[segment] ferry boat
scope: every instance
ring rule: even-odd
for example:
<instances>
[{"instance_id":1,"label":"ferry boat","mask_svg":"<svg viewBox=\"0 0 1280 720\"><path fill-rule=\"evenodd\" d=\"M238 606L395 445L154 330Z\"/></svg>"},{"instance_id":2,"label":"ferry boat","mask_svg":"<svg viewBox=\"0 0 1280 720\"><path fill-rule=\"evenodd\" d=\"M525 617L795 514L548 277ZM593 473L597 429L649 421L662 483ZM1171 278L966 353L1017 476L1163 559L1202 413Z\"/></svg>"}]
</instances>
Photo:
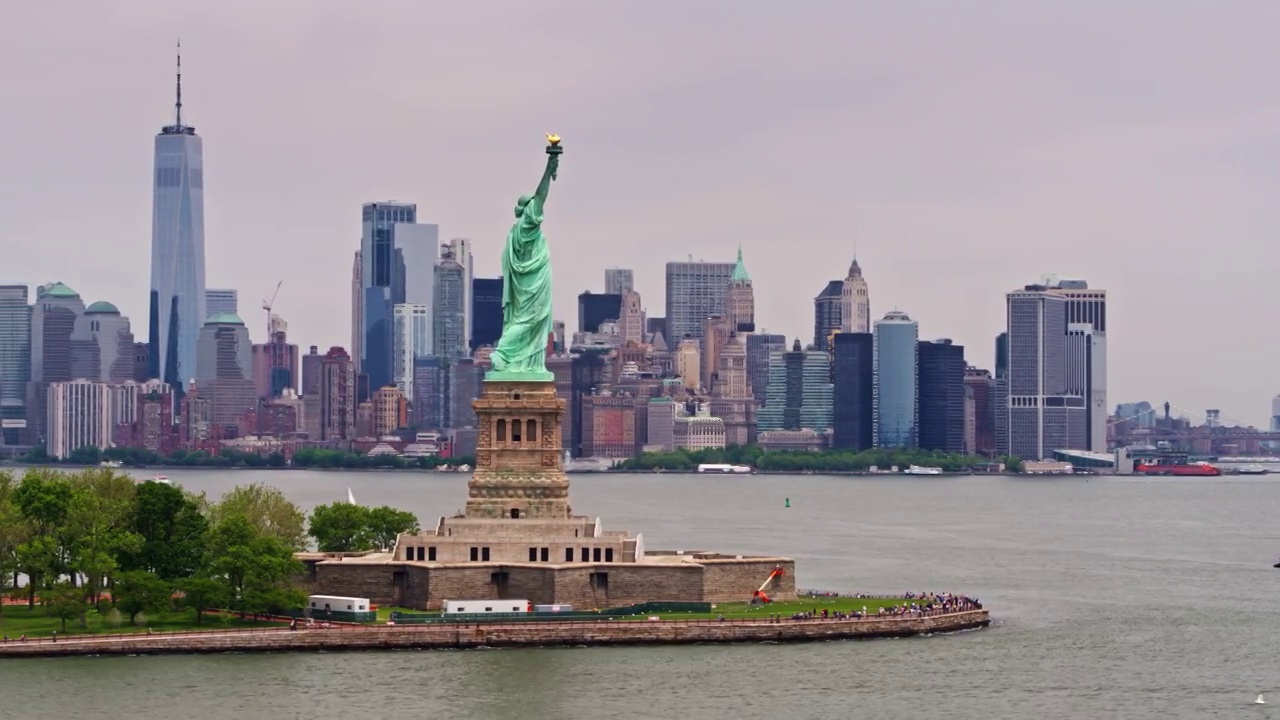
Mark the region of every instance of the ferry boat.
<instances>
[{"instance_id":1,"label":"ferry boat","mask_svg":"<svg viewBox=\"0 0 1280 720\"><path fill-rule=\"evenodd\" d=\"M943 471L940 467L928 467L924 466L910 465L904 472L905 474L916 475L941 475Z\"/></svg>"},{"instance_id":2,"label":"ferry boat","mask_svg":"<svg viewBox=\"0 0 1280 720\"><path fill-rule=\"evenodd\" d=\"M704 463L697 466L697 473L741 474L752 473L752 467L741 465Z\"/></svg>"},{"instance_id":3,"label":"ferry boat","mask_svg":"<svg viewBox=\"0 0 1280 720\"><path fill-rule=\"evenodd\" d=\"M1245 475L1263 475L1268 474L1269 470L1265 467L1259 464L1250 464L1240 467L1237 471L1238 474Z\"/></svg>"},{"instance_id":4,"label":"ferry boat","mask_svg":"<svg viewBox=\"0 0 1280 720\"><path fill-rule=\"evenodd\" d=\"M1172 458L1158 458L1135 463L1134 470L1136 474L1166 476L1222 476L1221 470L1207 462L1177 462Z\"/></svg>"}]
</instances>

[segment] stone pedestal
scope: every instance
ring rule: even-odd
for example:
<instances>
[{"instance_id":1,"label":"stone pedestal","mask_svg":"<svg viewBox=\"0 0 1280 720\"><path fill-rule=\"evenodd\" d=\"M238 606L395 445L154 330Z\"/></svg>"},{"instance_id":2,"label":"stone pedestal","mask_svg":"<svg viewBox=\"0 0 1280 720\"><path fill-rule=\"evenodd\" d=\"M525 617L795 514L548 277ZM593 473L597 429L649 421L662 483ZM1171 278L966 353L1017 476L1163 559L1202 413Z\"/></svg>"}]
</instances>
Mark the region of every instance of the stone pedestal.
<instances>
[{"instance_id":1,"label":"stone pedestal","mask_svg":"<svg viewBox=\"0 0 1280 720\"><path fill-rule=\"evenodd\" d=\"M554 382L532 381L485 380L480 398L472 403L477 415L477 438L476 467L468 486L469 492L465 513L467 518L508 519L568 519L570 515L568 495L568 479L564 472L561 442L561 425L567 404L556 395Z\"/></svg>"}]
</instances>

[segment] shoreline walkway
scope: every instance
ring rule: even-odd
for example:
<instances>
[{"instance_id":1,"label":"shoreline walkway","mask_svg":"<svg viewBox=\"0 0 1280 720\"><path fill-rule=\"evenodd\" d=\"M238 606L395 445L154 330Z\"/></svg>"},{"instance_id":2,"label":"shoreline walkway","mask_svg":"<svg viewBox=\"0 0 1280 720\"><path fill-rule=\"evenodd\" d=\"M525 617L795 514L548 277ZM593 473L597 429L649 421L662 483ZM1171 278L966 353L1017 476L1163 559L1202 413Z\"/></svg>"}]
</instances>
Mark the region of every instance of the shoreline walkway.
<instances>
[{"instance_id":1,"label":"shoreline walkway","mask_svg":"<svg viewBox=\"0 0 1280 720\"><path fill-rule=\"evenodd\" d=\"M46 637L21 640L11 639L0 644L0 659L19 657L247 652L352 651L395 649L459 649L463 648L769 642L790 642L918 636L986 627L990 622L987 609L952 612L937 611L898 616L873 616L858 618L647 620L601 620L441 623L417 625L336 625L326 628L259 628Z\"/></svg>"}]
</instances>

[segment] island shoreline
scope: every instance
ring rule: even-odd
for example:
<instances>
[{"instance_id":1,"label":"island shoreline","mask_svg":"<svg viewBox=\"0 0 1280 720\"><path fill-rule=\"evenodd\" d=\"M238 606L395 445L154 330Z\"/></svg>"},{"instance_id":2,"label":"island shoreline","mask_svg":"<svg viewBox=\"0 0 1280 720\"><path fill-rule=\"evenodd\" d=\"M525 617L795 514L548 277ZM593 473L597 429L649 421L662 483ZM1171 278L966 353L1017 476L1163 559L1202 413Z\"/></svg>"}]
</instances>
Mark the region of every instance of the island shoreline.
<instances>
[{"instance_id":1,"label":"island shoreline","mask_svg":"<svg viewBox=\"0 0 1280 720\"><path fill-rule=\"evenodd\" d=\"M548 621L509 623L444 623L410 626L351 626L322 629L288 629L217 631L199 633L141 634L48 638L0 643L0 658L117 655L195 654L265 652L310 652L510 648L815 642L820 641L895 638L942 634L987 627L991 623L987 609L960 612L888 617L724 620Z\"/></svg>"}]
</instances>

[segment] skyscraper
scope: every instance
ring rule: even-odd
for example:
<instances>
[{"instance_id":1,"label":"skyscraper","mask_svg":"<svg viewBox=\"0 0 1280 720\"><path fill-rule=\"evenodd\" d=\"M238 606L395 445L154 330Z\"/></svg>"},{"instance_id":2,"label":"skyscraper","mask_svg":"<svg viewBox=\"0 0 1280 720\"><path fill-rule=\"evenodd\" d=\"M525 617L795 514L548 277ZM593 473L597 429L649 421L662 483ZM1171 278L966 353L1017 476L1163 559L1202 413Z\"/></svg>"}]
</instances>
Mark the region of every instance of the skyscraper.
<instances>
[{"instance_id":1,"label":"skyscraper","mask_svg":"<svg viewBox=\"0 0 1280 720\"><path fill-rule=\"evenodd\" d=\"M473 278L472 286L471 339L469 349L473 352L478 348L485 345L496 346L502 332L503 318L502 296L503 278Z\"/></svg>"},{"instance_id":2,"label":"skyscraper","mask_svg":"<svg viewBox=\"0 0 1280 720\"><path fill-rule=\"evenodd\" d=\"M471 312L474 275L474 260L471 250L471 241L466 238L454 238L448 241L448 247L452 251L454 259L463 269L463 282L461 288L462 302L461 300L462 328L464 356L470 347L472 323L470 317Z\"/></svg>"},{"instance_id":3,"label":"skyscraper","mask_svg":"<svg viewBox=\"0 0 1280 720\"><path fill-rule=\"evenodd\" d=\"M27 386L27 439L33 444L40 444L46 440L48 391L48 384L93 376L97 371L96 345L89 336L83 319L85 306L79 294L64 284L55 281L37 288L35 302L31 313L30 374Z\"/></svg>"},{"instance_id":4,"label":"skyscraper","mask_svg":"<svg viewBox=\"0 0 1280 720\"><path fill-rule=\"evenodd\" d=\"M257 392L253 381L252 348L247 328L238 316L230 314L217 314L209 317L201 329L198 347L198 359L196 371L196 383L200 396L210 402L210 421L215 427L224 428L238 425L241 415L257 406Z\"/></svg>"},{"instance_id":5,"label":"skyscraper","mask_svg":"<svg viewBox=\"0 0 1280 720\"><path fill-rule=\"evenodd\" d=\"M753 397L759 402L764 402L769 375L769 365L771 354L776 350L780 351L786 349L786 337L780 334L752 333L746 337L746 367Z\"/></svg>"},{"instance_id":6,"label":"skyscraper","mask_svg":"<svg viewBox=\"0 0 1280 720\"><path fill-rule=\"evenodd\" d=\"M634 290L634 277L632 269L612 267L605 270L604 287L604 293L620 295L627 291Z\"/></svg>"},{"instance_id":7,"label":"skyscraper","mask_svg":"<svg viewBox=\"0 0 1280 720\"><path fill-rule=\"evenodd\" d=\"M711 415L722 419L725 427L725 442L729 445L745 446L753 444L756 439L756 404L752 396L746 363L747 353L743 335L732 332L718 354L718 367L710 408Z\"/></svg>"},{"instance_id":8,"label":"skyscraper","mask_svg":"<svg viewBox=\"0 0 1280 720\"><path fill-rule=\"evenodd\" d=\"M396 305L394 311L395 340L393 382L411 402L414 397L413 383L415 360L433 354L433 319L430 305L405 303Z\"/></svg>"},{"instance_id":9,"label":"skyscraper","mask_svg":"<svg viewBox=\"0 0 1280 720\"><path fill-rule=\"evenodd\" d=\"M50 383L46 392L48 440L46 446L47 453L54 458L66 458L74 451L84 447L107 448L112 445L111 385L105 383L80 379L76 380Z\"/></svg>"},{"instance_id":10,"label":"skyscraper","mask_svg":"<svg viewBox=\"0 0 1280 720\"><path fill-rule=\"evenodd\" d=\"M665 271L666 287L666 302L665 306L667 330L665 334L668 343L678 343L686 337L701 339L703 330L703 320L714 314L724 314L727 296L736 263L689 262L667 262Z\"/></svg>"},{"instance_id":11,"label":"skyscraper","mask_svg":"<svg viewBox=\"0 0 1280 720\"><path fill-rule=\"evenodd\" d=\"M592 293L588 291L580 294L578 298L578 333L597 333L602 323L619 320L622 313L622 295Z\"/></svg>"},{"instance_id":12,"label":"skyscraper","mask_svg":"<svg viewBox=\"0 0 1280 720\"><path fill-rule=\"evenodd\" d=\"M95 344L98 363L98 372L87 379L113 383L121 383L132 379L134 367L134 339L128 318L122 316L116 306L108 302L99 301L88 306L85 311L85 318L90 336Z\"/></svg>"},{"instance_id":13,"label":"skyscraper","mask_svg":"<svg viewBox=\"0 0 1280 720\"><path fill-rule=\"evenodd\" d=\"M355 435L356 395L354 366L348 353L342 347L332 347L321 360L320 371L318 421L315 425L318 431L319 440L329 441L353 439Z\"/></svg>"},{"instance_id":14,"label":"skyscraper","mask_svg":"<svg viewBox=\"0 0 1280 720\"><path fill-rule=\"evenodd\" d=\"M360 371L360 357L363 344L363 299L364 295L363 284L363 274L362 251L356 250L353 258L351 288L352 302L351 337L352 358L356 372Z\"/></svg>"},{"instance_id":15,"label":"skyscraper","mask_svg":"<svg viewBox=\"0 0 1280 720\"><path fill-rule=\"evenodd\" d=\"M1085 280L1054 280L1050 286L1050 291L1065 298L1067 303L1068 343L1068 392L1084 397L1086 407L1084 437L1084 444L1081 449L1104 453L1108 448L1106 430L1109 411L1107 401L1106 304L1106 290L1089 288Z\"/></svg>"},{"instance_id":16,"label":"skyscraper","mask_svg":"<svg viewBox=\"0 0 1280 720\"><path fill-rule=\"evenodd\" d=\"M745 267L741 246L739 246L736 262L732 274L726 298L726 314L729 320L731 331L741 333L749 333L754 331L754 294L752 281Z\"/></svg>"},{"instance_id":17,"label":"skyscraper","mask_svg":"<svg viewBox=\"0 0 1280 720\"><path fill-rule=\"evenodd\" d=\"M28 302L28 288L24 285L0 286L0 445L16 445L21 443L27 423L26 410L27 385L31 372L31 349L32 309Z\"/></svg>"},{"instance_id":18,"label":"skyscraper","mask_svg":"<svg viewBox=\"0 0 1280 720\"><path fill-rule=\"evenodd\" d=\"M892 311L874 325L874 348L875 384L873 398L875 446L886 448L916 447L918 437L918 324L904 312Z\"/></svg>"},{"instance_id":19,"label":"skyscraper","mask_svg":"<svg viewBox=\"0 0 1280 720\"><path fill-rule=\"evenodd\" d=\"M299 346L287 342L287 324L280 316L273 313L270 317L270 337L267 343L253 345L253 378L256 394L261 398L272 399L282 397L287 389L296 391L299 381Z\"/></svg>"},{"instance_id":20,"label":"skyscraper","mask_svg":"<svg viewBox=\"0 0 1280 720\"><path fill-rule=\"evenodd\" d=\"M632 290L628 290L622 294L619 313L619 334L624 345L629 342L638 343L643 342L645 336L644 315L641 298L639 294Z\"/></svg>"},{"instance_id":21,"label":"skyscraper","mask_svg":"<svg viewBox=\"0 0 1280 720\"><path fill-rule=\"evenodd\" d=\"M359 346L352 351L359 357L359 371L368 377L369 387L376 389L390 383L392 375L393 321L393 305L404 302L405 263L403 254L396 251L394 226L400 223L416 223L416 205L392 201L363 204L361 246L358 261L361 276Z\"/></svg>"},{"instance_id":22,"label":"skyscraper","mask_svg":"<svg viewBox=\"0 0 1280 720\"><path fill-rule=\"evenodd\" d=\"M205 289L205 308L206 316L218 314L238 314L238 292L234 289Z\"/></svg>"},{"instance_id":23,"label":"skyscraper","mask_svg":"<svg viewBox=\"0 0 1280 720\"><path fill-rule=\"evenodd\" d=\"M996 452L996 382L989 370L967 367L965 373L965 383L972 393L974 405L974 446L967 448L967 452L990 456Z\"/></svg>"},{"instance_id":24,"label":"skyscraper","mask_svg":"<svg viewBox=\"0 0 1280 720\"><path fill-rule=\"evenodd\" d=\"M303 396L318 394L320 389L322 362L324 357L318 353L318 347L313 345L309 347L309 353L301 358L301 369L300 392Z\"/></svg>"},{"instance_id":25,"label":"skyscraper","mask_svg":"<svg viewBox=\"0 0 1280 720\"><path fill-rule=\"evenodd\" d=\"M843 300L844 281L834 280L829 282L814 299L814 336L813 345L820 350L830 350L830 339L833 334L840 332L843 326Z\"/></svg>"},{"instance_id":26,"label":"skyscraper","mask_svg":"<svg viewBox=\"0 0 1280 720\"><path fill-rule=\"evenodd\" d=\"M164 126L155 139L149 337L150 345L150 376L166 381L179 395L196 372L198 335L206 317L202 141L193 128L182 121L181 68L179 54L174 124Z\"/></svg>"},{"instance_id":27,"label":"skyscraper","mask_svg":"<svg viewBox=\"0 0 1280 720\"><path fill-rule=\"evenodd\" d=\"M830 378L830 362L827 353L814 349L803 350L797 338L791 351L775 351L770 360L770 372L765 405L758 413L758 430L762 432L770 430L795 430L808 429L821 432L831 428L833 415L833 388Z\"/></svg>"},{"instance_id":28,"label":"skyscraper","mask_svg":"<svg viewBox=\"0 0 1280 720\"><path fill-rule=\"evenodd\" d=\"M833 357L832 370L833 392L833 429L831 444L833 449L863 450L873 446L874 431L873 427L874 365L874 341L871 333L838 333L833 336Z\"/></svg>"},{"instance_id":29,"label":"skyscraper","mask_svg":"<svg viewBox=\"0 0 1280 720\"><path fill-rule=\"evenodd\" d=\"M403 277L397 277L393 285L400 288L392 293L397 296L396 304L403 303L430 306L434 299L434 267L440 255L439 230L437 224L415 223L398 223L392 226L392 236L397 270L403 272Z\"/></svg>"},{"instance_id":30,"label":"skyscraper","mask_svg":"<svg viewBox=\"0 0 1280 720\"><path fill-rule=\"evenodd\" d=\"M966 396L964 347L944 339L933 342L919 342L917 346L918 380L917 445L923 449L959 454L966 452L965 427Z\"/></svg>"},{"instance_id":31,"label":"skyscraper","mask_svg":"<svg viewBox=\"0 0 1280 720\"><path fill-rule=\"evenodd\" d=\"M1034 284L1006 294L1008 343L1007 438L1007 453L1025 460L1047 459L1057 449L1082 449L1086 446L1087 414L1085 397L1079 392L1071 392L1068 376L1068 299L1046 285Z\"/></svg>"},{"instance_id":32,"label":"skyscraper","mask_svg":"<svg viewBox=\"0 0 1280 720\"><path fill-rule=\"evenodd\" d=\"M841 328L843 332L860 333L866 333L871 331L869 295L867 283L863 277L860 266L855 257L841 286Z\"/></svg>"},{"instance_id":33,"label":"skyscraper","mask_svg":"<svg viewBox=\"0 0 1280 720\"><path fill-rule=\"evenodd\" d=\"M433 306L433 354L447 361L468 356L465 334L466 319L464 305L467 295L466 269L455 259L453 247L447 246L442 249L442 256L437 262L435 268L435 298Z\"/></svg>"}]
</instances>

